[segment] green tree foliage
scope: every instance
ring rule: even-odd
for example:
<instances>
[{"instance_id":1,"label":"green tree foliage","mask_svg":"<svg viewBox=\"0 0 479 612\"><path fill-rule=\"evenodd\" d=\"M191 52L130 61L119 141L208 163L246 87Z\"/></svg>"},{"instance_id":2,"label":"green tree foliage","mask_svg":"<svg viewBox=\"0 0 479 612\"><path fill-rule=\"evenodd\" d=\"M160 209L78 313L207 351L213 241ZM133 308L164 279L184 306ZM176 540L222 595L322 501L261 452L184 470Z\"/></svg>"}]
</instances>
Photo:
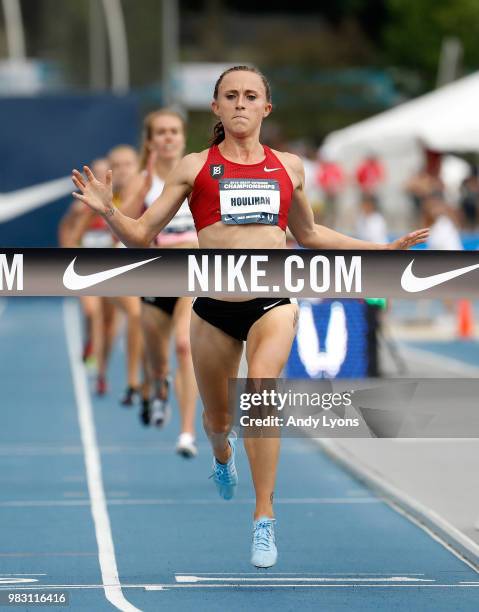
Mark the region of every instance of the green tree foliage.
<instances>
[{"instance_id":1,"label":"green tree foliage","mask_svg":"<svg viewBox=\"0 0 479 612\"><path fill-rule=\"evenodd\" d=\"M463 64L466 69L475 69L479 63L479 0L387 0L389 15L388 22L384 29L385 56L391 63L420 70L431 81L436 74L442 41L444 37L453 36L459 38L464 48Z\"/></svg>"}]
</instances>

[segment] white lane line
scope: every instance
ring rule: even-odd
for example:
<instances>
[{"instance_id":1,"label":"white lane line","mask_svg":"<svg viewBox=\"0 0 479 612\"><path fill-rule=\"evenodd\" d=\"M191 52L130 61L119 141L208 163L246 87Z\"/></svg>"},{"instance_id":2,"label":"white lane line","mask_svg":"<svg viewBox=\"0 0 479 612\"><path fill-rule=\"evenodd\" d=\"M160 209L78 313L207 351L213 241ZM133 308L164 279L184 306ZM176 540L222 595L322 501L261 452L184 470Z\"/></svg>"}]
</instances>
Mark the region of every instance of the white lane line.
<instances>
[{"instance_id":1,"label":"white lane line","mask_svg":"<svg viewBox=\"0 0 479 612\"><path fill-rule=\"evenodd\" d=\"M37 583L38 579L27 578L11 577L5 577L7 578L0 577L0 585L18 584L33 583Z\"/></svg>"},{"instance_id":2,"label":"white lane line","mask_svg":"<svg viewBox=\"0 0 479 612\"><path fill-rule=\"evenodd\" d=\"M178 583L222 582L275 582L310 582L314 583L335 582L403 582L430 583L436 581L433 579L427 579L402 576L376 577L365 578L351 577L304 577L298 576L290 578L286 577L246 577L242 576L216 577L210 577L178 575L175 578Z\"/></svg>"},{"instance_id":3,"label":"white lane line","mask_svg":"<svg viewBox=\"0 0 479 612\"><path fill-rule=\"evenodd\" d=\"M27 508L34 507L65 507L90 506L90 500L86 499L84 500L28 500L8 501L4 501L0 502L0 508L5 507L23 507Z\"/></svg>"},{"instance_id":4,"label":"white lane line","mask_svg":"<svg viewBox=\"0 0 479 612\"><path fill-rule=\"evenodd\" d=\"M107 503L110 505L208 505L222 505L225 503L220 499L187 499L183 500L175 499L109 499ZM366 497L364 498L286 498L275 500L276 505L339 504L372 504L383 503L383 501L375 497ZM256 500L250 498L232 500L231 505L241 504L250 505Z\"/></svg>"},{"instance_id":5,"label":"white lane line","mask_svg":"<svg viewBox=\"0 0 479 612\"><path fill-rule=\"evenodd\" d=\"M87 380L80 359L82 348L78 304L70 300L63 300L64 323L77 407L81 437L84 453L88 488L91 504L91 510L94 523L99 556L99 561L106 599L118 609L127 612L140 611L124 598L120 583L110 523L103 484L100 458Z\"/></svg>"},{"instance_id":6,"label":"white lane line","mask_svg":"<svg viewBox=\"0 0 479 612\"><path fill-rule=\"evenodd\" d=\"M436 584L426 583L393 583L395 584L383 583L372 584L364 583L331 584L323 583L319 584L311 583L302 583L280 584L276 583L254 584L228 583L216 584L189 584L161 583L159 584L123 584L122 589L143 589L147 591L152 591L168 589L175 589L190 588L194 589L215 588L224 589L230 587L237 589L292 588L303 588L307 589L312 588L375 588L389 588L414 589L445 588L478 588L479 584L447 583ZM103 589L107 586L112 586L114 585L94 584L36 584L33 586L0 586L0 592L5 590L26 591L31 590L74 589Z\"/></svg>"},{"instance_id":7,"label":"white lane line","mask_svg":"<svg viewBox=\"0 0 479 612\"><path fill-rule=\"evenodd\" d=\"M334 572L330 573L326 572L321 574L324 576L391 576L392 572L371 573L373 572ZM270 572L268 569L268 576L284 575L285 576L317 576L317 574L313 572ZM231 572L202 572L202 576L231 576ZM235 572L234 576L247 576L249 575L258 576L258 571L254 572ZM407 573L401 572L401 575L406 576L424 576L424 573ZM195 574L184 572L183 573L174 575L190 576Z\"/></svg>"},{"instance_id":8,"label":"white lane line","mask_svg":"<svg viewBox=\"0 0 479 612\"><path fill-rule=\"evenodd\" d=\"M255 584L245 584L233 582L229 584L167 584L151 585L143 587L148 591L152 591L176 588L190 588L194 589L215 588L224 589L230 587L237 589L255 589L292 588L296 589L301 588L307 589L318 588L383 588L411 588L415 589L434 588L477 588L479 585L459 584L455 583L451 584L416 584L418 583L410 584L396 583L392 584L386 583L377 584L351 583L347 584L307 583L302 583L280 584L275 583Z\"/></svg>"},{"instance_id":9,"label":"white lane line","mask_svg":"<svg viewBox=\"0 0 479 612\"><path fill-rule=\"evenodd\" d=\"M107 506L131 506L200 505L224 505L220 499L193 499L189 500L169 499L129 499L123 497L116 499L106 499ZM313 505L330 504L345 505L368 504L380 504L384 502L380 499L376 498L299 498L295 499L276 500L275 505ZM90 506L90 500L86 499L63 499L61 500L10 500L0 501L0 508L16 507L20 508L37 507L67 507ZM246 499L240 500L238 499L233 501L230 505L244 504L251 505L255 501L252 499Z\"/></svg>"},{"instance_id":10,"label":"white lane line","mask_svg":"<svg viewBox=\"0 0 479 612\"><path fill-rule=\"evenodd\" d=\"M0 447L0 455L18 455L22 456L26 455L53 456L63 454L76 455L83 454L83 450L81 446L47 445L44 446L34 445L1 444ZM154 446L134 447L136 446L100 446L99 449L101 455L129 454L134 455L169 455L174 451L175 443L163 443L159 440L158 445ZM311 450L306 449L302 451L296 450L293 452L286 450L282 454L310 454ZM198 443L199 450L211 450L207 444Z\"/></svg>"}]
</instances>

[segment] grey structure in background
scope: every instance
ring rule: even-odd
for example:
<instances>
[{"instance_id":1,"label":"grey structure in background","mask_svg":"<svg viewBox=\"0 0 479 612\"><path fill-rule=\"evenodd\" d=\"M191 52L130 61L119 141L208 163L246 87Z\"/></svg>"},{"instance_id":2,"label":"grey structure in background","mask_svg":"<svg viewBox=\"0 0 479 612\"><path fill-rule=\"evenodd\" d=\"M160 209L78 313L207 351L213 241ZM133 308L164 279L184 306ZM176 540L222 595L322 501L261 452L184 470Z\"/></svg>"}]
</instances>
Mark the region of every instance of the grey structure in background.
<instances>
[{"instance_id":1,"label":"grey structure in background","mask_svg":"<svg viewBox=\"0 0 479 612\"><path fill-rule=\"evenodd\" d=\"M120 0L102 0L109 42L112 77L112 91L118 94L123 94L128 92L129 88L129 60L127 39L124 18Z\"/></svg>"},{"instance_id":2,"label":"grey structure in background","mask_svg":"<svg viewBox=\"0 0 479 612\"><path fill-rule=\"evenodd\" d=\"M163 102L165 106L172 106L177 103L176 88L173 79L173 73L179 61L179 13L178 0L161 0L162 12L162 44L161 67L162 82Z\"/></svg>"},{"instance_id":3,"label":"grey structure in background","mask_svg":"<svg viewBox=\"0 0 479 612\"><path fill-rule=\"evenodd\" d=\"M108 85L108 73L107 50L105 32L105 18L103 10L99 0L89 0L89 50L90 72L90 88L93 90L106 90Z\"/></svg>"},{"instance_id":4,"label":"grey structure in background","mask_svg":"<svg viewBox=\"0 0 479 612\"><path fill-rule=\"evenodd\" d=\"M7 47L9 60L26 60L25 38L22 18L20 4L20 0L2 0L6 31Z\"/></svg>"}]
</instances>

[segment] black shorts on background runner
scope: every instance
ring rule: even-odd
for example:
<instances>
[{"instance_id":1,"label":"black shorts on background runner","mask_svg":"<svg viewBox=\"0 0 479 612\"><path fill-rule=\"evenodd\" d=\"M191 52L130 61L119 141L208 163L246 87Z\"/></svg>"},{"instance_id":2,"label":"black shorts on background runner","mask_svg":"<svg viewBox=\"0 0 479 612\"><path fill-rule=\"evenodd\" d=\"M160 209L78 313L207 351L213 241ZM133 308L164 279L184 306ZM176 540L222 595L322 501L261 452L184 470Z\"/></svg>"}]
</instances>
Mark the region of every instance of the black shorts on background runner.
<instances>
[{"instance_id":1,"label":"black shorts on background runner","mask_svg":"<svg viewBox=\"0 0 479 612\"><path fill-rule=\"evenodd\" d=\"M179 298L177 297L142 297L141 300L145 303L155 307L163 311L167 314L171 316L172 315L177 302Z\"/></svg>"}]
</instances>

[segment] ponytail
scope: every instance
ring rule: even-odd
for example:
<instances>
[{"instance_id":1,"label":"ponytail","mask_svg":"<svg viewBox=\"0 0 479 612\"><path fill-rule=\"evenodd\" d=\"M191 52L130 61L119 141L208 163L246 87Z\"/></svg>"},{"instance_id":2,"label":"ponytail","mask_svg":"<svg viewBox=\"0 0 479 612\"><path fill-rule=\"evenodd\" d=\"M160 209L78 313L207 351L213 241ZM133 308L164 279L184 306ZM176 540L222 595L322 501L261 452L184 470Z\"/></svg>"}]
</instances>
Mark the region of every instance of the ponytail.
<instances>
[{"instance_id":1,"label":"ponytail","mask_svg":"<svg viewBox=\"0 0 479 612\"><path fill-rule=\"evenodd\" d=\"M213 129L213 134L209 141L209 145L211 146L220 144L225 138L225 134L224 127L221 121L218 121L215 125Z\"/></svg>"}]
</instances>

